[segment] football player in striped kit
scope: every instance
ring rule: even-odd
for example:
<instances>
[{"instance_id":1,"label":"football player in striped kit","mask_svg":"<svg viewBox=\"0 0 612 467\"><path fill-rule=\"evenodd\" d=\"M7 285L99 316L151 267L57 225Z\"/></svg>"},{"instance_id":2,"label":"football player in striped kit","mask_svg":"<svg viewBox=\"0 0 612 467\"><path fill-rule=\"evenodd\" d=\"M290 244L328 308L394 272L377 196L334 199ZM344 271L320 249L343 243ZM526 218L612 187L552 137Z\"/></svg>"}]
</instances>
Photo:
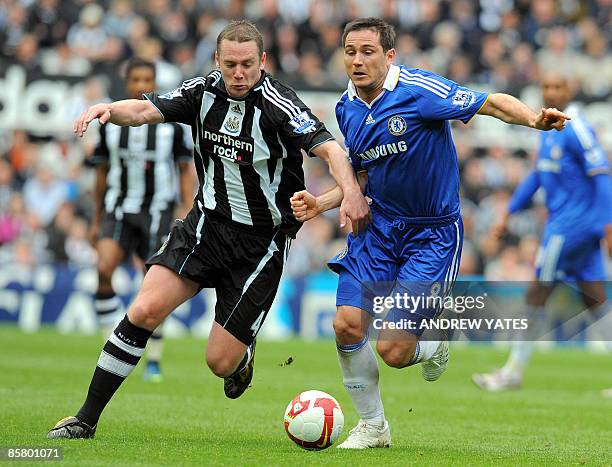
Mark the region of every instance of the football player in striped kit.
<instances>
[{"instance_id":1,"label":"football player in striped kit","mask_svg":"<svg viewBox=\"0 0 612 467\"><path fill-rule=\"evenodd\" d=\"M117 389L137 364L153 331L171 311L204 288L216 288L215 318L206 347L206 362L213 373L224 380L224 395L233 399L241 396L252 380L255 339L274 299L290 244L301 225L293 216L290 205L291 194L304 189L303 152L328 162L331 173L345 194L340 208L343 218L351 220L355 234L364 229L370 215L368 206L344 151L319 120L292 90L264 71L266 56L261 33L248 21L233 21L217 37L216 69L206 76L185 81L181 87L165 95L147 94L145 100L127 100L93 106L75 122L75 132L81 136L93 119L128 126L174 121L190 125L195 145L195 163L200 184L193 207L185 219L176 222L167 241L147 263L148 267L141 289L124 318L111 335L100 355L85 402L76 416L63 419L47 434L49 438L93 438L99 417Z\"/></svg>"},{"instance_id":2,"label":"football player in striped kit","mask_svg":"<svg viewBox=\"0 0 612 467\"><path fill-rule=\"evenodd\" d=\"M138 127L119 126L112 123L106 123L100 127L100 138L91 160L96 167L95 210L90 235L98 254L98 286L95 296L95 309L103 336L106 340L125 313L122 302L113 289L111 279L114 272L120 264L134 255L135 262L144 266L144 262L161 247L169 232L175 213L183 218L190 208L195 190L195 182L192 172L193 147L188 129L178 123L158 124L149 124ZM144 94L155 90L155 64L134 57L126 65L126 92L131 99L144 99ZM163 353L161 326L154 331L147 353L147 361L144 374L146 380L160 381L162 377L159 363ZM180 198L180 205L176 210L176 203Z\"/></svg>"}]
</instances>

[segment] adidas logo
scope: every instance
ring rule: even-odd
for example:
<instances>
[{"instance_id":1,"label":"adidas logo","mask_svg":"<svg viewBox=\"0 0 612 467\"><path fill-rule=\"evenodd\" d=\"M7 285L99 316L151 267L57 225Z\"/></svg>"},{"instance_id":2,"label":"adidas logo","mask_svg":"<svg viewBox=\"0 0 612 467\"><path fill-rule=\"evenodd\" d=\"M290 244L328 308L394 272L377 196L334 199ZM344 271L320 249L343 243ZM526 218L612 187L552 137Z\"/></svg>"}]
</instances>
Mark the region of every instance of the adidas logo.
<instances>
[{"instance_id":1,"label":"adidas logo","mask_svg":"<svg viewBox=\"0 0 612 467\"><path fill-rule=\"evenodd\" d=\"M231 111L237 114L242 115L243 113L240 106L237 104L232 107L231 106Z\"/></svg>"},{"instance_id":2,"label":"adidas logo","mask_svg":"<svg viewBox=\"0 0 612 467\"><path fill-rule=\"evenodd\" d=\"M376 122L372 116L372 114L369 114L365 122L366 125L368 125L372 124Z\"/></svg>"}]
</instances>

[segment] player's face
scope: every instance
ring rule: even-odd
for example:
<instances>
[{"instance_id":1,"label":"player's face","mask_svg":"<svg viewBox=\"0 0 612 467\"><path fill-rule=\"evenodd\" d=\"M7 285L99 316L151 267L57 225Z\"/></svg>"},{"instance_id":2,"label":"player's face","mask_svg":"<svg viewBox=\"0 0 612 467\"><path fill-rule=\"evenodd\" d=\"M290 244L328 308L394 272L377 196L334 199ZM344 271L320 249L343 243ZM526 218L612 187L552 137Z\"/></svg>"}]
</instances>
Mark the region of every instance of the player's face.
<instances>
[{"instance_id":1,"label":"player's face","mask_svg":"<svg viewBox=\"0 0 612 467\"><path fill-rule=\"evenodd\" d=\"M543 78L541 82L541 86L544 104L547 107L553 107L562 110L567 106L571 98L571 93L569 85L566 79L560 76L554 75L548 75Z\"/></svg>"},{"instance_id":2,"label":"player's face","mask_svg":"<svg viewBox=\"0 0 612 467\"><path fill-rule=\"evenodd\" d=\"M395 50L391 49L385 53L380 42L379 33L369 28L350 32L345 39L344 54L344 63L346 72L359 92L369 94L382 88L388 70L395 57Z\"/></svg>"},{"instance_id":3,"label":"player's face","mask_svg":"<svg viewBox=\"0 0 612 467\"><path fill-rule=\"evenodd\" d=\"M260 57L256 41L240 42L226 40L222 40L219 49L215 54L216 65L220 70L228 93L231 97L240 98L244 97L253 87L259 80L265 65L266 57L265 51Z\"/></svg>"},{"instance_id":4,"label":"player's face","mask_svg":"<svg viewBox=\"0 0 612 467\"><path fill-rule=\"evenodd\" d=\"M142 66L144 67L137 67L132 69L127 77L127 91L130 97L134 99L143 99L143 94L151 92L155 90L155 76L154 72L151 68Z\"/></svg>"}]
</instances>

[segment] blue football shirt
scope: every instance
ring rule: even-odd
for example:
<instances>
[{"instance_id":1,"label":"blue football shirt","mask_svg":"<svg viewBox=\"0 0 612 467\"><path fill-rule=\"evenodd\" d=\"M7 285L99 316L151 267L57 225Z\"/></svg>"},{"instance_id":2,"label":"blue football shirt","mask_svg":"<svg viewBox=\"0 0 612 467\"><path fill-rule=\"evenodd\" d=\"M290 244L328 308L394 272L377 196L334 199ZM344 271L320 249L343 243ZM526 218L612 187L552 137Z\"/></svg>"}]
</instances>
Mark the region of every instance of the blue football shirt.
<instances>
[{"instance_id":1,"label":"blue football shirt","mask_svg":"<svg viewBox=\"0 0 612 467\"><path fill-rule=\"evenodd\" d=\"M346 144L352 164L356 171L366 170L368 175L367 194L377 207L393 217L402 217L416 224L434 225L451 220L459 215L459 175L456 151L452 138L449 120L455 119L467 123L485 103L488 94L469 89L445 78L428 71L391 65L384 84L383 92L369 105L359 98L352 81L336 106L336 116Z\"/></svg>"},{"instance_id":2,"label":"blue football shirt","mask_svg":"<svg viewBox=\"0 0 612 467\"><path fill-rule=\"evenodd\" d=\"M536 167L541 187L545 190L548 215L547 227L556 232L568 232L591 225L596 226L601 224L601 210L598 205L606 201L598 199L596 186L590 177L609 171L609 166L605 152L598 142L594 130L580 113L575 105L569 105L565 112L573 119L568 122L564 131L543 132Z\"/></svg>"}]
</instances>

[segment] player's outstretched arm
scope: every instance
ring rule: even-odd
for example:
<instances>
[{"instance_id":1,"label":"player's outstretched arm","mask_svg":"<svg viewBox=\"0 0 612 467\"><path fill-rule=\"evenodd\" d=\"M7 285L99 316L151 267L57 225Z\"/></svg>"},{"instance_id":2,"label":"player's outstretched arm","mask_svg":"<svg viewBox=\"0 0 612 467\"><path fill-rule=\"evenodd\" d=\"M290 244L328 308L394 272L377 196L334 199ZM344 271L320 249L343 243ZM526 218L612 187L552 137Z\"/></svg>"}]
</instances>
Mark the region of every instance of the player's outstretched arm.
<instances>
[{"instance_id":1,"label":"player's outstretched arm","mask_svg":"<svg viewBox=\"0 0 612 467\"><path fill-rule=\"evenodd\" d=\"M496 221L491 228L491 235L497 238L500 238L506 233L509 216L525 208L529 203L540 186L540 180L537 170L533 170L521 183L515 191L510 201L506 210L500 214Z\"/></svg>"},{"instance_id":2,"label":"player's outstretched arm","mask_svg":"<svg viewBox=\"0 0 612 467\"><path fill-rule=\"evenodd\" d=\"M153 124L163 122L163 117L153 104L147 100L128 99L114 102L109 104L105 103L97 104L89 108L78 117L74 124L74 131L80 138L87 130L89 123L97 118L102 125L108 122L121 126L139 126L145 124Z\"/></svg>"},{"instance_id":3,"label":"player's outstretched arm","mask_svg":"<svg viewBox=\"0 0 612 467\"><path fill-rule=\"evenodd\" d=\"M293 213L298 221L303 222L313 218L322 213L340 206L343 198L343 192L339 186L335 186L334 188L323 194L316 197L306 190L294 193L290 201ZM364 171L357 174L360 187L363 193L365 193L365 186L367 182L367 172ZM341 222L340 227L344 228L346 219Z\"/></svg>"},{"instance_id":4,"label":"player's outstretched arm","mask_svg":"<svg viewBox=\"0 0 612 467\"><path fill-rule=\"evenodd\" d=\"M516 98L510 95L501 93L495 93L488 96L487 100L483 106L478 112L478 114L492 116L510 124L521 125L540 130L547 131L554 129L559 131L565 128L566 121L571 119L568 115L555 108L543 108L537 114L525 104Z\"/></svg>"},{"instance_id":5,"label":"player's outstretched arm","mask_svg":"<svg viewBox=\"0 0 612 467\"><path fill-rule=\"evenodd\" d=\"M327 162L329 166L331 175L333 176L342 192L342 196L340 206L340 214L341 226L345 225L347 216L351 221L353 233L355 235L364 230L371 219L368 205L362 193L346 154L337 142L332 140L324 143L314 148L312 152L318 157Z\"/></svg>"},{"instance_id":6,"label":"player's outstretched arm","mask_svg":"<svg viewBox=\"0 0 612 467\"><path fill-rule=\"evenodd\" d=\"M317 197L305 190L294 193L290 201L293 213L298 221L303 222L311 219L328 210L336 208L340 206L343 198L343 194L342 189L336 185L333 189ZM340 227L344 227L343 222Z\"/></svg>"}]
</instances>

